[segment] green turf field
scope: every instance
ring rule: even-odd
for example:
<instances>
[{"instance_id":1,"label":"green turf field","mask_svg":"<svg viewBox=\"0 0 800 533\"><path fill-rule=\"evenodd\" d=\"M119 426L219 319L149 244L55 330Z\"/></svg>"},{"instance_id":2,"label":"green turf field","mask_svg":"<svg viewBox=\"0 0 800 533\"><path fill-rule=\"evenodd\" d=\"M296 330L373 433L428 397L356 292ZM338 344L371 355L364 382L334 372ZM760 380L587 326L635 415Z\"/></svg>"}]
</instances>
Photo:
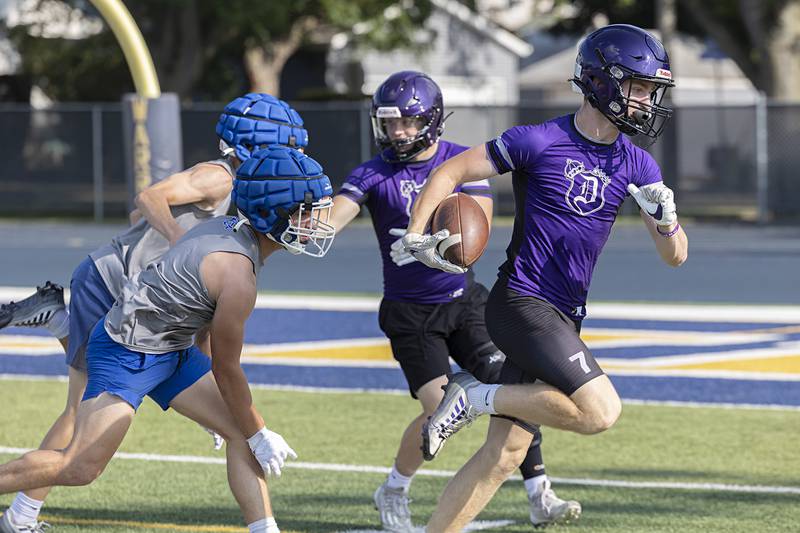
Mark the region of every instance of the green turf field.
<instances>
[{"instance_id":1,"label":"green turf field","mask_svg":"<svg viewBox=\"0 0 800 533\"><path fill-rule=\"evenodd\" d=\"M800 488L800 411L785 411L626 405L619 423L605 434L588 438L546 429L543 448L550 477L645 482L675 482L679 488L637 488L555 484L560 496L581 500L585 511L580 521L561 530L632 532L784 532L800 530L800 495L692 489L679 484L712 483ZM379 524L370 498L384 474L333 471L334 465L390 466L404 424L415 415L416 402L401 395L331 394L258 390L253 394L270 427L283 434L305 463L325 463L320 468L289 469L270 487L279 524L283 531L316 532L375 529ZM224 465L115 459L100 479L89 487L55 489L43 513L61 531L246 531L226 484ZM0 381L0 447L35 447L64 402L65 384L56 382ZM151 401L146 401L120 451L155 454L204 456L222 459L225 454L211 450L211 439L194 424L171 413L164 414ZM530 531L523 488L520 481L509 481L478 519L516 521L502 531ZM486 424L484 420L457 435L436 462L425 464L426 469L455 470L483 440ZM422 523L430 514L447 478L419 475L412 486L414 521ZM11 502L11 496L1 496L0 508Z\"/></svg>"}]
</instances>

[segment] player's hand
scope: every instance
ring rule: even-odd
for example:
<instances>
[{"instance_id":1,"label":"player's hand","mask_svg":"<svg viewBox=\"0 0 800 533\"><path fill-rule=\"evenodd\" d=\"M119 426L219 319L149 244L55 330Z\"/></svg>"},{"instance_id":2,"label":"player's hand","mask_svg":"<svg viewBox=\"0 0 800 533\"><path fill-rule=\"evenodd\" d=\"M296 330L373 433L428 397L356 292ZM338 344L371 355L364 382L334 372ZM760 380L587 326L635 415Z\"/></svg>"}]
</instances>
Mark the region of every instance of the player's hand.
<instances>
[{"instance_id":1,"label":"player's hand","mask_svg":"<svg viewBox=\"0 0 800 533\"><path fill-rule=\"evenodd\" d=\"M212 436L214 450L217 451L221 449L224 443L224 439L218 434L214 430L204 427L203 428L208 434Z\"/></svg>"},{"instance_id":2,"label":"player's hand","mask_svg":"<svg viewBox=\"0 0 800 533\"><path fill-rule=\"evenodd\" d=\"M662 182L652 184L643 186L640 188L633 184L629 184L627 188L630 194L644 211L656 220L657 224L661 226L671 226L677 222L676 205L674 201L674 192Z\"/></svg>"},{"instance_id":3,"label":"player's hand","mask_svg":"<svg viewBox=\"0 0 800 533\"><path fill-rule=\"evenodd\" d=\"M418 260L405 249L403 245L402 238L406 233L406 229L402 228L393 228L388 231L389 235L400 237L392 243L390 251L390 256L393 262L398 266L403 266Z\"/></svg>"},{"instance_id":4,"label":"player's hand","mask_svg":"<svg viewBox=\"0 0 800 533\"><path fill-rule=\"evenodd\" d=\"M446 272L464 274L467 269L454 264L448 261L441 256L437 248L438 244L449 236L449 231L445 228L432 235L428 234L424 235L417 233L406 233L402 238L402 242L405 249L418 260L429 267L439 269Z\"/></svg>"},{"instance_id":5,"label":"player's hand","mask_svg":"<svg viewBox=\"0 0 800 533\"><path fill-rule=\"evenodd\" d=\"M267 476L272 475L279 477L281 476L281 469L284 465L287 458L297 459L297 453L290 447L282 436L263 427L261 430L247 440L251 450Z\"/></svg>"}]
</instances>

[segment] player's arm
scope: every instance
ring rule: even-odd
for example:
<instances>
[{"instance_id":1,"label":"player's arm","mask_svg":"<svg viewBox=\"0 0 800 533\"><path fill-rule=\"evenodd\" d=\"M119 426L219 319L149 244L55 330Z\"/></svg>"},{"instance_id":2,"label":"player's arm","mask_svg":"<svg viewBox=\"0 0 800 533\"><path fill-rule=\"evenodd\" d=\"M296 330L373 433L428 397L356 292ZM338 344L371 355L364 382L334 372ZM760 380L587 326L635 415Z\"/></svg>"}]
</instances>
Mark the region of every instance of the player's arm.
<instances>
[{"instance_id":1,"label":"player's arm","mask_svg":"<svg viewBox=\"0 0 800 533\"><path fill-rule=\"evenodd\" d=\"M136 224L142 217L142 213L137 207L130 212L129 217L129 221L131 226Z\"/></svg>"},{"instance_id":2,"label":"player's arm","mask_svg":"<svg viewBox=\"0 0 800 533\"><path fill-rule=\"evenodd\" d=\"M493 214L493 200L491 196L487 196L467 193L476 201L483 211L487 219L489 225L489 229L491 229L492 220Z\"/></svg>"},{"instance_id":3,"label":"player's arm","mask_svg":"<svg viewBox=\"0 0 800 533\"><path fill-rule=\"evenodd\" d=\"M432 215L439 203L459 185L467 182L490 178L498 174L489 158L483 143L447 160L433 171L422 190L414 202L407 232L420 234L424 232Z\"/></svg>"},{"instance_id":4,"label":"player's arm","mask_svg":"<svg viewBox=\"0 0 800 533\"><path fill-rule=\"evenodd\" d=\"M135 199L135 203L142 216L173 245L185 232L171 214L170 206L190 204L194 203L215 206L230 194L232 181L227 171L218 165L201 163L191 168L172 175L140 192Z\"/></svg>"},{"instance_id":5,"label":"player's arm","mask_svg":"<svg viewBox=\"0 0 800 533\"><path fill-rule=\"evenodd\" d=\"M244 325L255 304L256 296L256 279L253 265L248 258L238 254L222 253L213 253L205 259L201 268L201 273L210 297L217 302L209 331L211 342L212 371L224 401L257 460L267 475L281 475L281 470L287 458L298 458L296 454L281 435L266 428L263 418L254 407L248 382L241 366L240 360L244 337Z\"/></svg>"},{"instance_id":6,"label":"player's arm","mask_svg":"<svg viewBox=\"0 0 800 533\"><path fill-rule=\"evenodd\" d=\"M448 230L443 229L432 235L423 234L433 213L442 200L458 186L467 182L487 179L497 174L495 167L489 158L485 145L478 145L446 161L432 172L421 192L414 202L406 234L402 238L402 248L416 259L429 267L452 273L464 273L467 269L451 263L443 258L437 250L437 244L449 236Z\"/></svg>"},{"instance_id":7,"label":"player's arm","mask_svg":"<svg viewBox=\"0 0 800 533\"><path fill-rule=\"evenodd\" d=\"M329 221L329 224L336 228L337 233L339 232L357 216L360 211L360 205L350 198L343 194L336 194L333 199L333 204Z\"/></svg>"},{"instance_id":8,"label":"player's arm","mask_svg":"<svg viewBox=\"0 0 800 533\"><path fill-rule=\"evenodd\" d=\"M683 264L686 260L688 256L688 239L682 227L676 222L670 225L659 226L655 219L641 210L640 215L654 242L657 250L662 260L670 266L677 267Z\"/></svg>"},{"instance_id":9,"label":"player's arm","mask_svg":"<svg viewBox=\"0 0 800 533\"><path fill-rule=\"evenodd\" d=\"M242 433L246 437L253 435L264 427L264 421L253 405L249 385L240 363L241 354L244 338L244 325L255 304L256 288L252 264L247 257L234 254L212 254L203 263L203 277L210 294L216 301L216 306L209 330L212 362L212 371L223 398Z\"/></svg>"}]
</instances>

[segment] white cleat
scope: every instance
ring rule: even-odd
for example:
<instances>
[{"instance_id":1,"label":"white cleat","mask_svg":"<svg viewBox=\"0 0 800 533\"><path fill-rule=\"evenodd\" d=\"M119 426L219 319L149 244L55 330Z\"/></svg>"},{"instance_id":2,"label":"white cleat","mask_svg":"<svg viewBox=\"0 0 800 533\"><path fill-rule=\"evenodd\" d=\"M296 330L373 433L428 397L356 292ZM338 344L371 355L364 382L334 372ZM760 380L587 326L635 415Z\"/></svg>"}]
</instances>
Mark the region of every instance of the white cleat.
<instances>
[{"instance_id":1,"label":"white cleat","mask_svg":"<svg viewBox=\"0 0 800 533\"><path fill-rule=\"evenodd\" d=\"M409 505L411 501L402 489L395 489L388 487L385 481L374 493L374 499L375 507L379 512L382 525L384 530L396 533L410 533L419 531L419 528L415 528L411 521L411 516Z\"/></svg>"},{"instance_id":2,"label":"white cleat","mask_svg":"<svg viewBox=\"0 0 800 533\"><path fill-rule=\"evenodd\" d=\"M37 522L26 525L19 525L11 521L10 513L7 510L0 518L0 533L41 533L52 528L47 522Z\"/></svg>"},{"instance_id":3,"label":"white cleat","mask_svg":"<svg viewBox=\"0 0 800 533\"><path fill-rule=\"evenodd\" d=\"M444 388L444 396L438 407L423 426L422 436L423 440L422 448L424 459L429 461L435 458L442 448L446 440L461 429L471 424L480 414L470 404L467 394L468 390L483 383L466 371L459 371L450 376L448 384Z\"/></svg>"},{"instance_id":4,"label":"white cleat","mask_svg":"<svg viewBox=\"0 0 800 533\"><path fill-rule=\"evenodd\" d=\"M212 438L213 442L213 447L215 451L220 450L225 442L223 438L213 430L205 427L201 426Z\"/></svg>"},{"instance_id":5,"label":"white cleat","mask_svg":"<svg viewBox=\"0 0 800 533\"><path fill-rule=\"evenodd\" d=\"M540 493L529 500L530 506L530 520L535 528L543 528L555 524L566 524L579 519L582 509L579 502L572 500L566 501L558 498L552 489L549 480L546 480L543 489Z\"/></svg>"}]
</instances>

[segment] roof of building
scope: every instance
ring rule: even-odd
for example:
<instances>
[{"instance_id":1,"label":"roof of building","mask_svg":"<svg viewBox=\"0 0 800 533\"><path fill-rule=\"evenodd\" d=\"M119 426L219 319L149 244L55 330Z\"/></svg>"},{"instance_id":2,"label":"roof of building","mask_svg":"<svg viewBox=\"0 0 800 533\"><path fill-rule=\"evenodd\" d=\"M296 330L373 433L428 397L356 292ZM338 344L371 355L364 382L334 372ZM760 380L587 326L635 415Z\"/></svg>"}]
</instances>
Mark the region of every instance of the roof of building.
<instances>
[{"instance_id":1,"label":"roof of building","mask_svg":"<svg viewBox=\"0 0 800 533\"><path fill-rule=\"evenodd\" d=\"M529 43L494 23L486 17L473 11L467 6L455 0L432 0L433 5L457 19L481 34L522 58L529 56L534 50L533 46Z\"/></svg>"}]
</instances>

